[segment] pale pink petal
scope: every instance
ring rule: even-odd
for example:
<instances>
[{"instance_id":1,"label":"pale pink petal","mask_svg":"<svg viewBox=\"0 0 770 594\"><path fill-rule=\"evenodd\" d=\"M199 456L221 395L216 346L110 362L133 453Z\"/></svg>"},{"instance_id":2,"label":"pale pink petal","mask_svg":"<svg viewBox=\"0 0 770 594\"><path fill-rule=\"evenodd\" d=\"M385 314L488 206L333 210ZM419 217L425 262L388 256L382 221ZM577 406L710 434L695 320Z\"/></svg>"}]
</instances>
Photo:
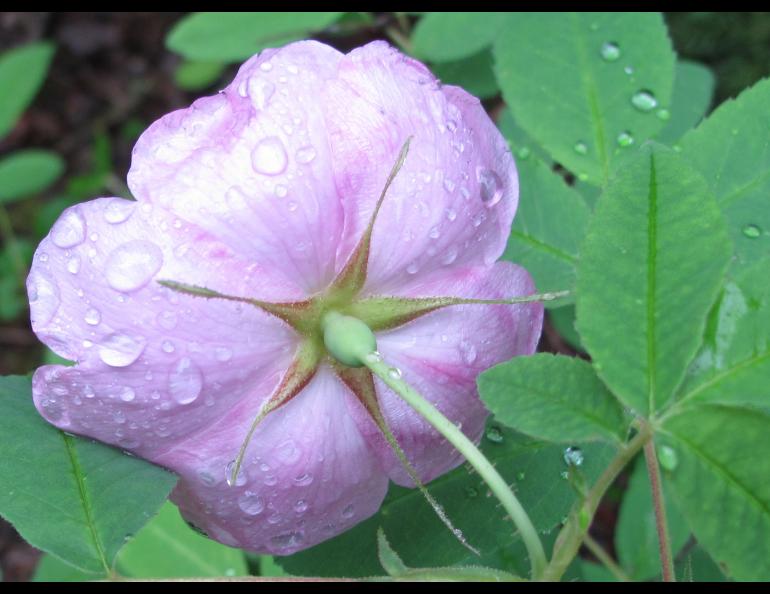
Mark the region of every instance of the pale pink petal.
<instances>
[{"instance_id":1,"label":"pale pink petal","mask_svg":"<svg viewBox=\"0 0 770 594\"><path fill-rule=\"evenodd\" d=\"M266 50L245 63L232 83L220 94L198 100L189 108L172 113L155 122L137 141L128 178L130 187L139 200L159 203L186 221L193 222L230 246L243 257L251 259L301 285L307 296L323 288L334 276L336 252L343 226L343 213L331 166L332 149L319 101L325 82L336 75L337 65L342 55L331 47L310 41L291 44L279 50Z\"/></svg>"},{"instance_id":2,"label":"pale pink petal","mask_svg":"<svg viewBox=\"0 0 770 594\"><path fill-rule=\"evenodd\" d=\"M514 356L533 354L540 335L543 313L542 303L515 305L465 305L448 307L424 316L399 328L378 334L377 343L384 360L401 371L405 380L436 406L474 441L480 438L488 414L478 395L475 379L481 372ZM377 380L377 391L383 413L395 436L423 480L427 482L459 464L463 460L452 446L382 382ZM491 299L530 294L534 292L533 280L524 269L508 263L497 263L492 268L456 269L442 279L416 289L412 296L451 296ZM406 486L413 484L374 425L365 417L356 415L362 430L376 448L393 481Z\"/></svg>"},{"instance_id":3,"label":"pale pink petal","mask_svg":"<svg viewBox=\"0 0 770 594\"><path fill-rule=\"evenodd\" d=\"M231 486L227 484L228 470L258 409L253 402L244 402L227 417L207 431L179 445L156 460L182 476L172 498L188 521L223 543L263 553L285 555L310 546L343 532L376 512L385 496L388 480L347 410L360 405L327 366L322 366L306 388L290 402L267 416L257 429L249 446L238 480Z\"/></svg>"},{"instance_id":4,"label":"pale pink petal","mask_svg":"<svg viewBox=\"0 0 770 594\"><path fill-rule=\"evenodd\" d=\"M379 41L350 52L340 63L338 78L324 87L323 100L332 144L335 173L345 209L345 236L339 253L347 257L363 231L404 141L412 136L410 151L386 197L375 226L366 289L372 293L387 293L411 283L416 276L424 278L452 266L491 265L504 251L518 199L518 176L509 148L476 99L457 87L442 87L425 66Z\"/></svg>"},{"instance_id":5,"label":"pale pink petal","mask_svg":"<svg viewBox=\"0 0 770 594\"><path fill-rule=\"evenodd\" d=\"M33 383L33 396L40 412L53 424L145 455L163 448L220 417L248 393L256 379L286 370L298 343L297 335L284 323L250 305L188 296L163 287L156 281L163 279L201 285L233 295L290 298L299 294L299 288L276 284L256 265L239 260L225 245L156 207L116 198L91 201L66 210L36 251L28 281L33 329L43 342L60 355L79 364L75 367L46 366L37 370Z\"/></svg>"}]
</instances>

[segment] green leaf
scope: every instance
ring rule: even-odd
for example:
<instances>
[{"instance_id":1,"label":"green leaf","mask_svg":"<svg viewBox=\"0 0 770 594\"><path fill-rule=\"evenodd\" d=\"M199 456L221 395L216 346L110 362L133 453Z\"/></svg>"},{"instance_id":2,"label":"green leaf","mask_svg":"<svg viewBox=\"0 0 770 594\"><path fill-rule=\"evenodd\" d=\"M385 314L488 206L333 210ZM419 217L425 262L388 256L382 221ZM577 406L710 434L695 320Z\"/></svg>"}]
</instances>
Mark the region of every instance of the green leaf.
<instances>
[{"instance_id":1,"label":"green leaf","mask_svg":"<svg viewBox=\"0 0 770 594\"><path fill-rule=\"evenodd\" d=\"M770 256L770 80L765 79L741 94L737 99L725 102L694 130L685 135L681 141L682 153L703 175L711 187L729 223L730 233L735 245L737 259L733 266L743 266Z\"/></svg>"},{"instance_id":2,"label":"green leaf","mask_svg":"<svg viewBox=\"0 0 770 594\"><path fill-rule=\"evenodd\" d=\"M727 579L720 569L703 548L699 546L695 546L684 554L680 554L675 561L675 571L678 581L685 582L725 582Z\"/></svg>"},{"instance_id":3,"label":"green leaf","mask_svg":"<svg viewBox=\"0 0 770 594\"><path fill-rule=\"evenodd\" d=\"M520 201L507 246L502 258L523 266L532 274L538 291L546 292L573 288L578 249L583 240L590 214L590 210L579 194L565 183L563 179L535 157L531 157L517 161L520 184ZM563 306L566 300L547 303L548 307Z\"/></svg>"},{"instance_id":4,"label":"green leaf","mask_svg":"<svg viewBox=\"0 0 770 594\"><path fill-rule=\"evenodd\" d=\"M518 13L507 21L506 35L500 35L493 48L497 77L505 99L517 120L529 135L550 152L553 158L575 174L594 184L603 185L609 177L611 163L616 154L629 150L620 146L619 137L627 132L638 146L662 129L665 122L656 116L655 109L643 111L633 106L632 98L645 91L652 93L659 106L669 107L674 79L674 56L663 20L658 13L608 13ZM602 56L607 44L614 44L620 53L615 60L605 60Z\"/></svg>"},{"instance_id":5,"label":"green leaf","mask_svg":"<svg viewBox=\"0 0 770 594\"><path fill-rule=\"evenodd\" d=\"M176 69L174 73L175 82L181 88L185 90L196 91L204 89L215 83L222 75L225 68L223 64L219 62L189 61L183 61Z\"/></svg>"},{"instance_id":6,"label":"green leaf","mask_svg":"<svg viewBox=\"0 0 770 594\"><path fill-rule=\"evenodd\" d=\"M717 303L711 312L702 348L692 365L680 397L681 402L706 402L763 407L770 411L770 319L770 259L765 259L743 269L727 282Z\"/></svg>"},{"instance_id":7,"label":"green leaf","mask_svg":"<svg viewBox=\"0 0 770 594\"><path fill-rule=\"evenodd\" d=\"M675 80L670 111L670 121L657 137L660 141L671 144L678 140L687 132L696 126L703 118L711 105L715 84L714 75L708 67L694 62L678 61L675 68Z\"/></svg>"},{"instance_id":8,"label":"green leaf","mask_svg":"<svg viewBox=\"0 0 770 594\"><path fill-rule=\"evenodd\" d=\"M342 16L344 12L202 12L192 14L183 18L175 25L166 38L166 44L169 49L191 60L228 63L242 61L267 47L279 47L293 41L309 37L312 33L328 27Z\"/></svg>"},{"instance_id":9,"label":"green leaf","mask_svg":"<svg viewBox=\"0 0 770 594\"><path fill-rule=\"evenodd\" d=\"M716 299L731 252L724 220L704 180L673 152L658 145L648 145L639 150L616 175L598 201L581 254L577 284L577 328L600 376L621 401L643 415L650 415L668 402L680 382L701 341L708 311Z\"/></svg>"},{"instance_id":10,"label":"green leaf","mask_svg":"<svg viewBox=\"0 0 770 594\"><path fill-rule=\"evenodd\" d=\"M141 529L132 540L118 554L117 567L121 574L135 578L207 577L228 576L242 576L248 574L243 552L237 549L231 548L205 537L192 530L181 517L177 508L173 504L166 502L157 516Z\"/></svg>"},{"instance_id":11,"label":"green leaf","mask_svg":"<svg viewBox=\"0 0 770 594\"><path fill-rule=\"evenodd\" d=\"M646 465L643 459L639 459L630 477L628 487L624 494L617 523L614 542L620 564L634 581L642 581L650 579L661 574L659 547L650 483ZM674 556L686 544L690 536L690 528L678 508L674 506L669 494L670 488L666 481L663 482L670 545Z\"/></svg>"},{"instance_id":12,"label":"green leaf","mask_svg":"<svg viewBox=\"0 0 770 594\"><path fill-rule=\"evenodd\" d=\"M517 430L535 437L559 443L574 443L601 439L622 442L628 430L621 406L599 379L589 363L577 358L542 353L526 357L516 357L509 361L495 366L480 375L478 381L479 392L482 399L498 421Z\"/></svg>"},{"instance_id":13,"label":"green leaf","mask_svg":"<svg viewBox=\"0 0 770 594\"><path fill-rule=\"evenodd\" d=\"M770 413L752 409L719 405L704 405L687 409L667 419L656 439L675 453L676 466L664 476L669 480L679 501L679 506L689 523L698 541L731 576L741 580L765 580L770 574L770 436Z\"/></svg>"},{"instance_id":14,"label":"green leaf","mask_svg":"<svg viewBox=\"0 0 770 594\"><path fill-rule=\"evenodd\" d=\"M43 191L59 178L64 169L64 161L56 154L49 151L34 149L15 151L0 160L0 204L6 204L37 193Z\"/></svg>"},{"instance_id":15,"label":"green leaf","mask_svg":"<svg viewBox=\"0 0 770 594\"><path fill-rule=\"evenodd\" d=\"M15 49L4 52L0 57L0 89L4 89L0 96L0 140L13 128L17 120L34 98L42 84L47 73L49 65L55 51L54 45L46 42L39 42L25 45Z\"/></svg>"},{"instance_id":16,"label":"green leaf","mask_svg":"<svg viewBox=\"0 0 770 594\"><path fill-rule=\"evenodd\" d=\"M478 476L461 467L431 482L429 489L470 543L481 550L481 557L476 557L465 548L436 516L419 491L393 486L380 510L375 516L333 539L303 552L275 559L290 573L297 575L347 576L351 577L377 575L382 572L376 549L376 532L381 526L392 545L409 567L451 566L461 564L478 564L522 575L528 571L526 551L511 522L503 519L504 513ZM489 426L481 445L484 453L506 479L515 486L517 495L538 530L544 532L544 540L553 539L554 529L568 512L577 496L570 482L561 476L566 469L563 447L534 441L494 423ZM594 443L583 447L584 463L578 468L587 480L594 480L608 463L615 450L606 444Z\"/></svg>"},{"instance_id":17,"label":"green leaf","mask_svg":"<svg viewBox=\"0 0 770 594\"><path fill-rule=\"evenodd\" d=\"M98 577L75 568L54 556L49 554L43 554L40 558L32 581L37 582L80 582L98 579Z\"/></svg>"},{"instance_id":18,"label":"green leaf","mask_svg":"<svg viewBox=\"0 0 770 594\"><path fill-rule=\"evenodd\" d=\"M569 346L578 351L583 352L585 351L578 333L575 327L575 309L574 304L562 307L556 307L549 310L548 315L550 322L561 337Z\"/></svg>"},{"instance_id":19,"label":"green leaf","mask_svg":"<svg viewBox=\"0 0 770 594\"><path fill-rule=\"evenodd\" d=\"M114 558L127 539L147 522L167 497L176 480L175 476L140 459L126 455L116 449L67 434L46 423L32 404L30 379L22 377L1 377L0 382L0 452L0 514L13 524L20 534L32 545L57 556L83 571L105 575L111 571Z\"/></svg>"},{"instance_id":20,"label":"green leaf","mask_svg":"<svg viewBox=\"0 0 770 594\"><path fill-rule=\"evenodd\" d=\"M413 31L412 42L415 55L421 59L434 62L449 62L469 57L492 45L495 39L511 18L509 13L483 12L431 12L420 20Z\"/></svg>"},{"instance_id":21,"label":"green leaf","mask_svg":"<svg viewBox=\"0 0 770 594\"><path fill-rule=\"evenodd\" d=\"M435 75L444 83L459 86L478 98L485 99L493 97L499 93L499 88L493 72L493 64L491 51L485 50L461 60L438 64L432 68Z\"/></svg>"},{"instance_id":22,"label":"green leaf","mask_svg":"<svg viewBox=\"0 0 770 594\"><path fill-rule=\"evenodd\" d=\"M393 549L387 539L383 530L380 528L377 532L377 543L378 557L383 568L387 574L392 577L400 576L407 572L409 568L405 565L403 561Z\"/></svg>"},{"instance_id":23,"label":"green leaf","mask_svg":"<svg viewBox=\"0 0 770 594\"><path fill-rule=\"evenodd\" d=\"M616 582L618 581L612 573L603 565L597 562L588 561L581 559L579 562L579 568L584 582Z\"/></svg>"}]
</instances>

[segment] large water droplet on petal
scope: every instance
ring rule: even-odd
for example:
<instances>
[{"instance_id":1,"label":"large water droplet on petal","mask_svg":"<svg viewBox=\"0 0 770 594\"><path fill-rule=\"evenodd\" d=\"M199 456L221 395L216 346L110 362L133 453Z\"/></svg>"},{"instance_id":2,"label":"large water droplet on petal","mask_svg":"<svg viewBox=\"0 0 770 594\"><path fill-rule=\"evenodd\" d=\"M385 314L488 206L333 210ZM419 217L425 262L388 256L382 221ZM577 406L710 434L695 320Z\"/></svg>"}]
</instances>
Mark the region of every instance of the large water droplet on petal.
<instances>
[{"instance_id":1,"label":"large water droplet on petal","mask_svg":"<svg viewBox=\"0 0 770 594\"><path fill-rule=\"evenodd\" d=\"M235 460L231 460L226 466L225 471L226 479L226 483L230 486L242 486L247 483L247 478L243 470L243 468L239 468L237 475L233 482L233 472L236 462Z\"/></svg>"},{"instance_id":2,"label":"large water droplet on petal","mask_svg":"<svg viewBox=\"0 0 770 594\"><path fill-rule=\"evenodd\" d=\"M123 244L115 249L110 255L105 265L105 275L110 286L116 290L123 292L131 292L145 286L160 269L163 262L163 255L159 247L154 243L143 240L134 240Z\"/></svg>"},{"instance_id":3,"label":"large water droplet on petal","mask_svg":"<svg viewBox=\"0 0 770 594\"><path fill-rule=\"evenodd\" d=\"M251 491L246 491L238 498L238 505L243 512L249 515L259 515L264 509L264 502L260 496Z\"/></svg>"},{"instance_id":4,"label":"large water droplet on petal","mask_svg":"<svg viewBox=\"0 0 770 594\"><path fill-rule=\"evenodd\" d=\"M177 364L169 375L169 392L174 399L180 404L188 404L193 402L200 395L203 384L203 378L200 370L194 362L188 357L183 357Z\"/></svg>"},{"instance_id":5,"label":"large water droplet on petal","mask_svg":"<svg viewBox=\"0 0 770 594\"><path fill-rule=\"evenodd\" d=\"M480 196L482 201L487 207L491 207L497 204L501 199L503 195L503 184L499 175L495 172L487 168L479 167L477 170L477 179L480 185Z\"/></svg>"},{"instance_id":6,"label":"large water droplet on petal","mask_svg":"<svg viewBox=\"0 0 770 594\"><path fill-rule=\"evenodd\" d=\"M146 343L143 338L135 338L119 332L106 336L99 346L99 358L106 364L113 367L125 367L135 362L143 351Z\"/></svg>"},{"instance_id":7,"label":"large water droplet on petal","mask_svg":"<svg viewBox=\"0 0 770 594\"><path fill-rule=\"evenodd\" d=\"M51 238L54 244L61 248L70 248L79 245L85 240L86 234L86 222L77 210L71 209L62 215L52 228L51 233Z\"/></svg>"},{"instance_id":8,"label":"large water droplet on petal","mask_svg":"<svg viewBox=\"0 0 770 594\"><path fill-rule=\"evenodd\" d=\"M30 303L31 317L34 325L44 325L52 320L58 309L60 304L60 295L58 287L47 275L37 270L33 270L27 281L28 294Z\"/></svg>"},{"instance_id":9,"label":"large water droplet on petal","mask_svg":"<svg viewBox=\"0 0 770 594\"><path fill-rule=\"evenodd\" d=\"M120 399L125 402L130 402L134 400L136 395L135 391L131 387L125 386L127 387L122 388L120 392Z\"/></svg>"},{"instance_id":10,"label":"large water droplet on petal","mask_svg":"<svg viewBox=\"0 0 770 594\"><path fill-rule=\"evenodd\" d=\"M280 139L276 137L269 137L262 140L256 145L251 154L252 166L256 172L268 175L277 175L283 172L286 168L288 161L284 147Z\"/></svg>"},{"instance_id":11,"label":"large water droplet on petal","mask_svg":"<svg viewBox=\"0 0 770 594\"><path fill-rule=\"evenodd\" d=\"M300 546L304 540L303 532L290 532L275 536L270 539L270 544L278 549L283 550Z\"/></svg>"},{"instance_id":12,"label":"large water droplet on petal","mask_svg":"<svg viewBox=\"0 0 770 594\"><path fill-rule=\"evenodd\" d=\"M254 77L248 80L248 94L256 108L262 110L266 107L275 91L275 85L269 81Z\"/></svg>"},{"instance_id":13,"label":"large water droplet on petal","mask_svg":"<svg viewBox=\"0 0 770 594\"><path fill-rule=\"evenodd\" d=\"M104 219L111 224L118 224L127 220L131 215L133 213L136 202L127 200L120 198L114 198L107 203L103 213Z\"/></svg>"},{"instance_id":14,"label":"large water droplet on petal","mask_svg":"<svg viewBox=\"0 0 770 594\"><path fill-rule=\"evenodd\" d=\"M84 321L88 324L94 326L99 324L101 320L101 315L99 311L95 308L89 308L86 312L84 316Z\"/></svg>"}]
</instances>

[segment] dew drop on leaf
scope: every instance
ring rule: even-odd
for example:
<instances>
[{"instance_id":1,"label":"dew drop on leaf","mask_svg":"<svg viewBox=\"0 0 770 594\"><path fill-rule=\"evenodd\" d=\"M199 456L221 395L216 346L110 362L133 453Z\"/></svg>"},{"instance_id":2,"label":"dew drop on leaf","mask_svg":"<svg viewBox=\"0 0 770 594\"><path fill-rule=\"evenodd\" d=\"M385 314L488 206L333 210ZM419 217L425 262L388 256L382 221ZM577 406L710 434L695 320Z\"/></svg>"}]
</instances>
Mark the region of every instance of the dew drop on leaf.
<instances>
[{"instance_id":1,"label":"dew drop on leaf","mask_svg":"<svg viewBox=\"0 0 770 594\"><path fill-rule=\"evenodd\" d=\"M658 102L653 93L648 90L640 90L631 97L631 104L638 110L646 113L652 111L658 106Z\"/></svg>"},{"instance_id":2,"label":"dew drop on leaf","mask_svg":"<svg viewBox=\"0 0 770 594\"><path fill-rule=\"evenodd\" d=\"M617 43L613 42L605 42L600 49L600 54L603 60L609 62L613 62L619 59L621 55L621 51Z\"/></svg>"}]
</instances>

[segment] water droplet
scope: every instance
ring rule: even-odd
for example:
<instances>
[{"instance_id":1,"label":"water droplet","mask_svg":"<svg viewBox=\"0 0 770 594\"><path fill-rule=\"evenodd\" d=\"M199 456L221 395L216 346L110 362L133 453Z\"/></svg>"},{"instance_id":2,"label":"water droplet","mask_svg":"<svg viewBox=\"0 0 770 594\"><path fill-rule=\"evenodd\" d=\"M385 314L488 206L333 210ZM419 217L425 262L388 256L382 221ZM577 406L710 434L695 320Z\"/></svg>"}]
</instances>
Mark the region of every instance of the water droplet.
<instances>
[{"instance_id":1,"label":"water droplet","mask_svg":"<svg viewBox=\"0 0 770 594\"><path fill-rule=\"evenodd\" d=\"M260 68L261 70L266 72L272 70L273 67L271 62L262 62L264 63L260 64Z\"/></svg>"},{"instance_id":2,"label":"water droplet","mask_svg":"<svg viewBox=\"0 0 770 594\"><path fill-rule=\"evenodd\" d=\"M275 196L282 197L280 198L285 197L288 193L288 189L285 185L279 184L277 184L274 189Z\"/></svg>"},{"instance_id":3,"label":"water droplet","mask_svg":"<svg viewBox=\"0 0 770 594\"><path fill-rule=\"evenodd\" d=\"M624 73L630 76L631 75L633 74L634 70L635 69L631 66L629 65L624 67Z\"/></svg>"},{"instance_id":4,"label":"water droplet","mask_svg":"<svg viewBox=\"0 0 770 594\"><path fill-rule=\"evenodd\" d=\"M671 116L670 111L664 108L661 108L656 112L656 116L661 120L663 121L667 121L669 120Z\"/></svg>"},{"instance_id":5,"label":"water droplet","mask_svg":"<svg viewBox=\"0 0 770 594\"><path fill-rule=\"evenodd\" d=\"M381 362L382 360L382 356L378 351L374 351L366 355L366 359L370 362L375 363Z\"/></svg>"},{"instance_id":6,"label":"water droplet","mask_svg":"<svg viewBox=\"0 0 770 594\"><path fill-rule=\"evenodd\" d=\"M50 278L39 271L33 271L28 278L27 285L33 323L36 325L43 325L48 323L54 316L60 305L60 294L57 286Z\"/></svg>"},{"instance_id":7,"label":"water droplet","mask_svg":"<svg viewBox=\"0 0 770 594\"><path fill-rule=\"evenodd\" d=\"M260 141L253 150L251 155L252 167L256 172L267 175L277 175L283 172L286 168L288 161L284 147L280 139L276 137L269 137Z\"/></svg>"},{"instance_id":8,"label":"water droplet","mask_svg":"<svg viewBox=\"0 0 770 594\"><path fill-rule=\"evenodd\" d=\"M130 387L127 386L122 389L120 393L120 399L125 402L130 402L134 400L136 395L135 391Z\"/></svg>"},{"instance_id":9,"label":"water droplet","mask_svg":"<svg viewBox=\"0 0 770 594\"><path fill-rule=\"evenodd\" d=\"M564 450L563 457L564 462L569 466L581 466L584 461L584 457L583 453L581 449L577 447L569 447Z\"/></svg>"},{"instance_id":10,"label":"water droplet","mask_svg":"<svg viewBox=\"0 0 770 594\"><path fill-rule=\"evenodd\" d=\"M305 146L298 149L295 155L297 162L304 164L312 162L315 158L317 154L315 148L311 146Z\"/></svg>"},{"instance_id":11,"label":"water droplet","mask_svg":"<svg viewBox=\"0 0 770 594\"><path fill-rule=\"evenodd\" d=\"M159 247L153 243L143 240L134 240L123 244L115 249L110 255L105 266L105 275L108 282L113 289L123 292L131 292L145 286L160 269L163 262L163 255Z\"/></svg>"},{"instance_id":12,"label":"water droplet","mask_svg":"<svg viewBox=\"0 0 770 594\"><path fill-rule=\"evenodd\" d=\"M445 178L443 182L443 186L446 191L450 193L451 193L455 190L456 185L453 181L447 178Z\"/></svg>"},{"instance_id":13,"label":"water droplet","mask_svg":"<svg viewBox=\"0 0 770 594\"><path fill-rule=\"evenodd\" d=\"M674 449L669 446L663 445L657 448L657 454L660 465L666 470L673 472L678 465L678 455Z\"/></svg>"},{"instance_id":14,"label":"water droplet","mask_svg":"<svg viewBox=\"0 0 770 594\"><path fill-rule=\"evenodd\" d=\"M621 55L621 51L617 43L613 42L606 42L602 44L600 50L600 54L603 60L609 62L613 62L619 59Z\"/></svg>"},{"instance_id":15,"label":"water droplet","mask_svg":"<svg viewBox=\"0 0 770 594\"><path fill-rule=\"evenodd\" d=\"M574 144L573 149L577 154L582 155L586 155L588 152L588 147L585 142L579 141Z\"/></svg>"},{"instance_id":16,"label":"water droplet","mask_svg":"<svg viewBox=\"0 0 770 594\"><path fill-rule=\"evenodd\" d=\"M487 207L491 207L497 204L501 199L503 195L503 184L501 179L497 173L487 168L479 167L476 172L477 180L480 185L480 196L482 201Z\"/></svg>"},{"instance_id":17,"label":"water droplet","mask_svg":"<svg viewBox=\"0 0 770 594\"><path fill-rule=\"evenodd\" d=\"M67 262L66 266L68 271L72 274L77 274L80 269L81 261L80 257L76 256L72 256Z\"/></svg>"},{"instance_id":18,"label":"water droplet","mask_svg":"<svg viewBox=\"0 0 770 594\"><path fill-rule=\"evenodd\" d=\"M304 535L300 532L290 532L275 536L270 539L270 544L274 547L283 550L299 546L304 542Z\"/></svg>"},{"instance_id":19,"label":"water droplet","mask_svg":"<svg viewBox=\"0 0 770 594\"><path fill-rule=\"evenodd\" d=\"M490 426L487 430L485 434L486 437L490 442L499 444L503 442L504 438L502 430L496 426Z\"/></svg>"},{"instance_id":20,"label":"water droplet","mask_svg":"<svg viewBox=\"0 0 770 594\"><path fill-rule=\"evenodd\" d=\"M288 465L295 463L300 459L302 453L293 440L289 439L279 445L275 452L275 454L278 460Z\"/></svg>"},{"instance_id":21,"label":"water droplet","mask_svg":"<svg viewBox=\"0 0 770 594\"><path fill-rule=\"evenodd\" d=\"M447 208L446 213L446 218L451 222L453 222L457 217L457 213L454 209L450 208Z\"/></svg>"},{"instance_id":22,"label":"water droplet","mask_svg":"<svg viewBox=\"0 0 770 594\"><path fill-rule=\"evenodd\" d=\"M267 486L272 486L276 485L278 481L276 477L273 475L266 475L263 482Z\"/></svg>"},{"instance_id":23,"label":"water droplet","mask_svg":"<svg viewBox=\"0 0 770 594\"><path fill-rule=\"evenodd\" d=\"M353 517L355 512L354 504L350 504L343 509L341 513L344 518L349 519Z\"/></svg>"},{"instance_id":24,"label":"water droplet","mask_svg":"<svg viewBox=\"0 0 770 594\"><path fill-rule=\"evenodd\" d=\"M588 174L584 172L580 172L577 176L578 180L582 182L586 182L589 178L589 176Z\"/></svg>"},{"instance_id":25,"label":"water droplet","mask_svg":"<svg viewBox=\"0 0 770 594\"><path fill-rule=\"evenodd\" d=\"M118 224L127 220L131 215L133 213L136 202L127 200L120 198L114 198L108 202L103 212L104 219L111 224Z\"/></svg>"},{"instance_id":26,"label":"water droplet","mask_svg":"<svg viewBox=\"0 0 770 594\"><path fill-rule=\"evenodd\" d=\"M406 271L407 273L412 275L417 273L419 269L419 268L416 262L412 262L406 267Z\"/></svg>"},{"instance_id":27,"label":"water droplet","mask_svg":"<svg viewBox=\"0 0 770 594\"><path fill-rule=\"evenodd\" d=\"M159 313L156 319L157 322L160 327L167 330L170 330L176 327L177 323L177 316L175 312L171 311L164 311Z\"/></svg>"},{"instance_id":28,"label":"water droplet","mask_svg":"<svg viewBox=\"0 0 770 594\"><path fill-rule=\"evenodd\" d=\"M295 512L299 514L306 512L309 506L306 500L299 500L295 503L294 508Z\"/></svg>"},{"instance_id":29,"label":"water droplet","mask_svg":"<svg viewBox=\"0 0 770 594\"><path fill-rule=\"evenodd\" d=\"M106 364L113 367L125 367L135 362L144 350L145 346L145 340L140 337L135 338L119 332L108 335L100 344L99 349L99 358Z\"/></svg>"},{"instance_id":30,"label":"water droplet","mask_svg":"<svg viewBox=\"0 0 770 594\"><path fill-rule=\"evenodd\" d=\"M51 231L51 238L53 243L60 248L70 248L79 245L85 240L86 234L86 222L76 209L70 209L63 214L56 222Z\"/></svg>"},{"instance_id":31,"label":"water droplet","mask_svg":"<svg viewBox=\"0 0 770 594\"><path fill-rule=\"evenodd\" d=\"M275 91L275 87L273 83L269 81L261 79L257 77L253 77L249 79L247 86L248 90L248 95L257 109L262 110L266 107Z\"/></svg>"},{"instance_id":32,"label":"water droplet","mask_svg":"<svg viewBox=\"0 0 770 594\"><path fill-rule=\"evenodd\" d=\"M566 480L569 478L569 474L568 471L563 471L561 472L560 473L560 478Z\"/></svg>"},{"instance_id":33,"label":"water droplet","mask_svg":"<svg viewBox=\"0 0 770 594\"><path fill-rule=\"evenodd\" d=\"M458 254L458 248L455 246L451 246L444 255L441 260L442 265L449 265L453 263L456 259Z\"/></svg>"},{"instance_id":34,"label":"water droplet","mask_svg":"<svg viewBox=\"0 0 770 594\"><path fill-rule=\"evenodd\" d=\"M393 367L392 367L388 369L387 373L390 378L395 379L400 379L402 376L402 372L399 368Z\"/></svg>"},{"instance_id":35,"label":"water droplet","mask_svg":"<svg viewBox=\"0 0 770 594\"><path fill-rule=\"evenodd\" d=\"M619 147L623 147L624 148L630 146L634 143L634 139L632 135L629 131L622 131L617 137L616 141Z\"/></svg>"},{"instance_id":36,"label":"water droplet","mask_svg":"<svg viewBox=\"0 0 770 594\"><path fill-rule=\"evenodd\" d=\"M242 486L247 482L247 478L244 472L242 466L238 471L237 475L233 483L233 472L235 465L235 460L232 460L226 465L225 472L226 483L230 486Z\"/></svg>"},{"instance_id":37,"label":"water droplet","mask_svg":"<svg viewBox=\"0 0 770 594\"><path fill-rule=\"evenodd\" d=\"M294 481L296 485L301 486L306 486L310 485L313 481L313 476L308 473L303 473L302 475L295 477Z\"/></svg>"},{"instance_id":38,"label":"water droplet","mask_svg":"<svg viewBox=\"0 0 770 594\"><path fill-rule=\"evenodd\" d=\"M531 155L531 151L532 150L527 147L522 147L518 149L517 153L517 157L523 160L525 160Z\"/></svg>"},{"instance_id":39,"label":"water droplet","mask_svg":"<svg viewBox=\"0 0 770 594\"><path fill-rule=\"evenodd\" d=\"M172 342L168 340L164 340L162 344L162 350L166 353L172 353L175 351L175 347L173 343Z\"/></svg>"},{"instance_id":40,"label":"water droplet","mask_svg":"<svg viewBox=\"0 0 770 594\"><path fill-rule=\"evenodd\" d=\"M435 226L430 229L428 234L429 238L434 239L438 239L440 236L440 231L438 227Z\"/></svg>"},{"instance_id":41,"label":"water droplet","mask_svg":"<svg viewBox=\"0 0 770 594\"><path fill-rule=\"evenodd\" d=\"M205 471L201 471L197 474L199 478L204 485L208 487L214 486L216 484L216 480L214 476L209 473Z\"/></svg>"},{"instance_id":42,"label":"water droplet","mask_svg":"<svg viewBox=\"0 0 770 594\"><path fill-rule=\"evenodd\" d=\"M465 488L465 493L468 498L473 498L477 497L479 493L477 489L474 487L470 486Z\"/></svg>"},{"instance_id":43,"label":"water droplet","mask_svg":"<svg viewBox=\"0 0 770 594\"><path fill-rule=\"evenodd\" d=\"M190 358L184 356L177 364L169 375L169 392L176 402L183 405L191 403L200 395L203 384L203 379L200 370Z\"/></svg>"},{"instance_id":44,"label":"water droplet","mask_svg":"<svg viewBox=\"0 0 770 594\"><path fill-rule=\"evenodd\" d=\"M658 102L651 91L647 90L640 90L631 97L631 104L638 110L642 112L650 112L658 106Z\"/></svg>"},{"instance_id":45,"label":"water droplet","mask_svg":"<svg viewBox=\"0 0 770 594\"><path fill-rule=\"evenodd\" d=\"M243 512L249 515L258 515L263 511L265 506L262 498L254 492L246 490L238 499L238 505Z\"/></svg>"},{"instance_id":46,"label":"water droplet","mask_svg":"<svg viewBox=\"0 0 770 594\"><path fill-rule=\"evenodd\" d=\"M762 233L760 227L754 224L748 224L742 228L742 232L745 237L753 239L760 237Z\"/></svg>"},{"instance_id":47,"label":"water droplet","mask_svg":"<svg viewBox=\"0 0 770 594\"><path fill-rule=\"evenodd\" d=\"M524 471L522 471L517 474L517 480L521 481L525 480L526 475Z\"/></svg>"},{"instance_id":48,"label":"water droplet","mask_svg":"<svg viewBox=\"0 0 770 594\"><path fill-rule=\"evenodd\" d=\"M462 359L467 365L471 365L475 361L477 357L477 351L475 346L471 343L463 340L459 344L459 348Z\"/></svg>"}]
</instances>

